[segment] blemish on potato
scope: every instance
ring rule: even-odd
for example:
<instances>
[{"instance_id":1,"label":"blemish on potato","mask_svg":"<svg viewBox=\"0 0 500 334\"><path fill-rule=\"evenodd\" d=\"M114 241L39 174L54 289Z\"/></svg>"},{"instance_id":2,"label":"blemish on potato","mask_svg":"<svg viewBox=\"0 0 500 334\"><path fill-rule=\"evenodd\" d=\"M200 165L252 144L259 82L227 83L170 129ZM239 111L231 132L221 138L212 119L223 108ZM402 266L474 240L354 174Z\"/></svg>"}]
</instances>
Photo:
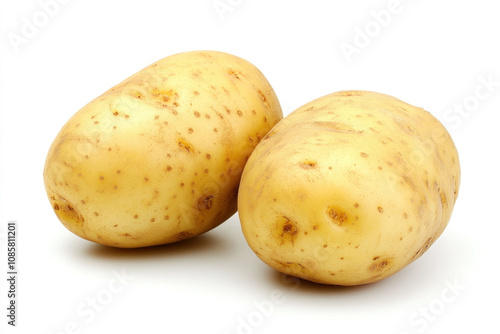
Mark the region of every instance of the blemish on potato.
<instances>
[{"instance_id":1,"label":"blemish on potato","mask_svg":"<svg viewBox=\"0 0 500 334\"><path fill-rule=\"evenodd\" d=\"M188 133L191 134L195 131L194 130L193 128L188 128Z\"/></svg>"},{"instance_id":2,"label":"blemish on potato","mask_svg":"<svg viewBox=\"0 0 500 334\"><path fill-rule=\"evenodd\" d=\"M404 219L408 219L408 215L405 211L403 214Z\"/></svg>"},{"instance_id":3,"label":"blemish on potato","mask_svg":"<svg viewBox=\"0 0 500 334\"><path fill-rule=\"evenodd\" d=\"M170 219L169 215L165 215L164 218L165 220L169 220Z\"/></svg>"},{"instance_id":4,"label":"blemish on potato","mask_svg":"<svg viewBox=\"0 0 500 334\"><path fill-rule=\"evenodd\" d=\"M266 107L270 109L270 105L267 99L264 94L263 94L261 90L258 90L258 94L260 98Z\"/></svg>"},{"instance_id":5,"label":"blemish on potato","mask_svg":"<svg viewBox=\"0 0 500 334\"><path fill-rule=\"evenodd\" d=\"M377 273L381 272L385 269L386 269L390 262L388 259L384 259L384 260L378 262L371 265L370 265L368 269L371 271L377 272ZM377 258L378 260L378 257Z\"/></svg>"},{"instance_id":6,"label":"blemish on potato","mask_svg":"<svg viewBox=\"0 0 500 334\"><path fill-rule=\"evenodd\" d=\"M200 118L201 114L197 111L194 112L195 117Z\"/></svg>"},{"instance_id":7,"label":"blemish on potato","mask_svg":"<svg viewBox=\"0 0 500 334\"><path fill-rule=\"evenodd\" d=\"M360 156L365 158L368 157L368 154L364 152L360 152Z\"/></svg>"},{"instance_id":8,"label":"blemish on potato","mask_svg":"<svg viewBox=\"0 0 500 334\"><path fill-rule=\"evenodd\" d=\"M100 176L99 178L102 182L104 180L104 176Z\"/></svg>"},{"instance_id":9,"label":"blemish on potato","mask_svg":"<svg viewBox=\"0 0 500 334\"><path fill-rule=\"evenodd\" d=\"M384 209L383 208L379 206L378 209L377 207L378 212L382 214L384 211Z\"/></svg>"},{"instance_id":10,"label":"blemish on potato","mask_svg":"<svg viewBox=\"0 0 500 334\"><path fill-rule=\"evenodd\" d=\"M243 112L241 110L237 110L237 114L240 118L241 117L243 116Z\"/></svg>"},{"instance_id":11,"label":"blemish on potato","mask_svg":"<svg viewBox=\"0 0 500 334\"><path fill-rule=\"evenodd\" d=\"M135 218L133 219L137 219L139 217L136 213L133 217Z\"/></svg>"},{"instance_id":12,"label":"blemish on potato","mask_svg":"<svg viewBox=\"0 0 500 334\"><path fill-rule=\"evenodd\" d=\"M178 233L175 238L175 239L179 241L182 240L192 237L194 234L190 232L186 231L185 231Z\"/></svg>"},{"instance_id":13,"label":"blemish on potato","mask_svg":"<svg viewBox=\"0 0 500 334\"><path fill-rule=\"evenodd\" d=\"M155 222L155 218L154 217L150 219L150 222Z\"/></svg>"},{"instance_id":14,"label":"blemish on potato","mask_svg":"<svg viewBox=\"0 0 500 334\"><path fill-rule=\"evenodd\" d=\"M327 215L329 219L330 223L332 223L336 226L342 226L348 219L346 212L338 208L334 207L329 207L327 211Z\"/></svg>"},{"instance_id":15,"label":"blemish on potato","mask_svg":"<svg viewBox=\"0 0 500 334\"><path fill-rule=\"evenodd\" d=\"M236 78L236 79L240 79L237 73L232 69L228 69L227 73L232 76Z\"/></svg>"},{"instance_id":16,"label":"blemish on potato","mask_svg":"<svg viewBox=\"0 0 500 334\"><path fill-rule=\"evenodd\" d=\"M414 255L411 260L410 262L414 261L427 251L427 250L432 244L434 240L432 236L425 241L425 242Z\"/></svg>"},{"instance_id":17,"label":"blemish on potato","mask_svg":"<svg viewBox=\"0 0 500 334\"><path fill-rule=\"evenodd\" d=\"M95 215L93 216L99 216L99 213L97 212L92 213Z\"/></svg>"},{"instance_id":18,"label":"blemish on potato","mask_svg":"<svg viewBox=\"0 0 500 334\"><path fill-rule=\"evenodd\" d=\"M202 210L206 209L207 210L211 208L213 204L213 197L211 194L210 196L202 197L198 200L198 210Z\"/></svg>"},{"instance_id":19,"label":"blemish on potato","mask_svg":"<svg viewBox=\"0 0 500 334\"><path fill-rule=\"evenodd\" d=\"M357 203L354 203L354 207L357 208L359 208L359 203L355 202Z\"/></svg>"},{"instance_id":20,"label":"blemish on potato","mask_svg":"<svg viewBox=\"0 0 500 334\"><path fill-rule=\"evenodd\" d=\"M201 94L197 91L194 91L193 94L197 96Z\"/></svg>"},{"instance_id":21,"label":"blemish on potato","mask_svg":"<svg viewBox=\"0 0 500 334\"><path fill-rule=\"evenodd\" d=\"M310 160L306 160L301 162L298 165L304 169L311 169L316 167L317 163L318 162Z\"/></svg>"},{"instance_id":22,"label":"blemish on potato","mask_svg":"<svg viewBox=\"0 0 500 334\"><path fill-rule=\"evenodd\" d=\"M285 216L281 216L277 223L277 231L280 242L281 246L282 245L286 242L291 242L293 245L299 231L296 223L289 218Z\"/></svg>"},{"instance_id":23,"label":"blemish on potato","mask_svg":"<svg viewBox=\"0 0 500 334\"><path fill-rule=\"evenodd\" d=\"M178 138L177 141L178 146L189 153L193 152L194 150L194 149L190 143L186 140L183 138Z\"/></svg>"}]
</instances>

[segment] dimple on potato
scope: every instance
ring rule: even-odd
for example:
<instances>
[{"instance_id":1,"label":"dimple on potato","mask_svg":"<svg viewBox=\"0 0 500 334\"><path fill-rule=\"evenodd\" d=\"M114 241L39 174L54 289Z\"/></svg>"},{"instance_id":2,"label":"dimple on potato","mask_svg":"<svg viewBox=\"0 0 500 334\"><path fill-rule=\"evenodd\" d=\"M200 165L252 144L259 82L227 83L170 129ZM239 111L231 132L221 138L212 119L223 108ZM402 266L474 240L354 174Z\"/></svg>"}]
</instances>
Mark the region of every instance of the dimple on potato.
<instances>
[{"instance_id":1,"label":"dimple on potato","mask_svg":"<svg viewBox=\"0 0 500 334\"><path fill-rule=\"evenodd\" d=\"M43 177L48 198L58 218L70 231L83 238L105 245L128 248L166 244L201 234L220 224L236 212L237 191L244 164L257 143L282 117L281 107L274 91L262 73L248 61L226 53L211 51L192 51L169 56L143 69L90 102L69 119L52 143L46 159Z\"/></svg>"},{"instance_id":2,"label":"dimple on potato","mask_svg":"<svg viewBox=\"0 0 500 334\"><path fill-rule=\"evenodd\" d=\"M397 272L422 255L442 233L448 223L459 191L460 173L458 154L452 139L442 124L428 112L387 95L365 91L342 91L325 96L302 106L279 122L256 147L244 169L239 191L238 208L242 229L249 246L262 261L281 272L319 283L339 285L356 285L378 281Z\"/></svg>"}]
</instances>

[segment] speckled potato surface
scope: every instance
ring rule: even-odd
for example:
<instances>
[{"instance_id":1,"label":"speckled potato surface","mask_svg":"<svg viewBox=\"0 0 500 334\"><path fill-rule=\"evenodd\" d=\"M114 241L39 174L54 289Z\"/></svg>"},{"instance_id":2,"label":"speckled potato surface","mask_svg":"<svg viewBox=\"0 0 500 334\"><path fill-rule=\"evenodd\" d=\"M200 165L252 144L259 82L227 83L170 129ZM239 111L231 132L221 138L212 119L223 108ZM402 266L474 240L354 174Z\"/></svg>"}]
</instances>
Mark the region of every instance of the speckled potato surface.
<instances>
[{"instance_id":1,"label":"speckled potato surface","mask_svg":"<svg viewBox=\"0 0 500 334\"><path fill-rule=\"evenodd\" d=\"M428 112L387 95L364 91L343 91L324 96L301 107L280 121L256 147L244 169L239 191L238 208L242 229L248 244L261 260L281 272L319 283L342 285L356 285L378 281L395 273L422 255L441 234L449 221L459 191L460 173L458 153L450 136L441 123Z\"/></svg>"},{"instance_id":2,"label":"speckled potato surface","mask_svg":"<svg viewBox=\"0 0 500 334\"><path fill-rule=\"evenodd\" d=\"M82 108L66 123L53 142L47 156L44 171L44 182L50 202L58 218L70 231L83 238L102 244L118 247L139 247L170 243L194 236L214 228L236 212L237 192L242 170L251 152L264 135L282 118L282 111L273 89L260 71L250 63L233 55L212 51L192 51L167 57L145 68L109 90Z\"/></svg>"}]
</instances>

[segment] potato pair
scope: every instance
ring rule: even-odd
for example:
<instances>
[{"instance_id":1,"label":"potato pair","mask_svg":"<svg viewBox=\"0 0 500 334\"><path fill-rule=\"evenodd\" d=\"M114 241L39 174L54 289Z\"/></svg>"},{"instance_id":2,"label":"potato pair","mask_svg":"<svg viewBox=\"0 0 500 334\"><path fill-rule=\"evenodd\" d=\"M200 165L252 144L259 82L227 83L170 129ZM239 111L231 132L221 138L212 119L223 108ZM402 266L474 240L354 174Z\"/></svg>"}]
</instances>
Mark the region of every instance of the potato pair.
<instances>
[{"instance_id":1,"label":"potato pair","mask_svg":"<svg viewBox=\"0 0 500 334\"><path fill-rule=\"evenodd\" d=\"M182 53L165 58L147 67L106 92L82 108L62 128L48 152L44 172L45 187L53 209L63 224L78 236L105 245L128 248L171 243L201 234L219 225L236 212L237 204L244 235L253 251L266 263L280 271L316 282L349 285L372 282L393 274L421 255L443 231L450 217L458 192L460 172L457 152L446 130L431 114L388 96L370 92L350 91L331 94L303 106L284 119L276 94L264 76L255 66L240 58L222 52L201 51Z\"/></svg>"}]
</instances>

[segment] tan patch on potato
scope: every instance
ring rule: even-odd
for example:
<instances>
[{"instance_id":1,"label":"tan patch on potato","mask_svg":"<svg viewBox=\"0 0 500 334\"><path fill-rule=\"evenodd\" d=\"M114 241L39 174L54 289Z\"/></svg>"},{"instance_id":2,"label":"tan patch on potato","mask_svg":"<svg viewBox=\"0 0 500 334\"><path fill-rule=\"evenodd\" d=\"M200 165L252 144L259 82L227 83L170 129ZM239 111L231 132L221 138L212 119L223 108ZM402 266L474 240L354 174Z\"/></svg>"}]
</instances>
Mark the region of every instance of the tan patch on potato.
<instances>
[{"instance_id":1,"label":"tan patch on potato","mask_svg":"<svg viewBox=\"0 0 500 334\"><path fill-rule=\"evenodd\" d=\"M189 153L191 153L195 150L194 149L191 143L190 143L184 138L178 138L177 141L178 146Z\"/></svg>"},{"instance_id":2,"label":"tan patch on potato","mask_svg":"<svg viewBox=\"0 0 500 334\"><path fill-rule=\"evenodd\" d=\"M80 230L82 226L85 221L84 216L80 214L75 205L72 204L64 198L54 194L48 197L52 205L53 210L58 218L66 227L72 231L76 230Z\"/></svg>"},{"instance_id":3,"label":"tan patch on potato","mask_svg":"<svg viewBox=\"0 0 500 334\"><path fill-rule=\"evenodd\" d=\"M343 210L339 208L335 207L329 207L327 210L327 216L330 223L336 226L340 226L341 227L348 221L348 217L347 213Z\"/></svg>"},{"instance_id":4,"label":"tan patch on potato","mask_svg":"<svg viewBox=\"0 0 500 334\"><path fill-rule=\"evenodd\" d=\"M312 169L317 167L317 162L315 161L310 160L306 160L299 163L299 166L304 169Z\"/></svg>"},{"instance_id":5,"label":"tan patch on potato","mask_svg":"<svg viewBox=\"0 0 500 334\"><path fill-rule=\"evenodd\" d=\"M276 232L280 245L284 245L286 243L290 243L293 245L297 237L299 230L297 224L289 218L283 215L278 221L277 225Z\"/></svg>"}]
</instances>

